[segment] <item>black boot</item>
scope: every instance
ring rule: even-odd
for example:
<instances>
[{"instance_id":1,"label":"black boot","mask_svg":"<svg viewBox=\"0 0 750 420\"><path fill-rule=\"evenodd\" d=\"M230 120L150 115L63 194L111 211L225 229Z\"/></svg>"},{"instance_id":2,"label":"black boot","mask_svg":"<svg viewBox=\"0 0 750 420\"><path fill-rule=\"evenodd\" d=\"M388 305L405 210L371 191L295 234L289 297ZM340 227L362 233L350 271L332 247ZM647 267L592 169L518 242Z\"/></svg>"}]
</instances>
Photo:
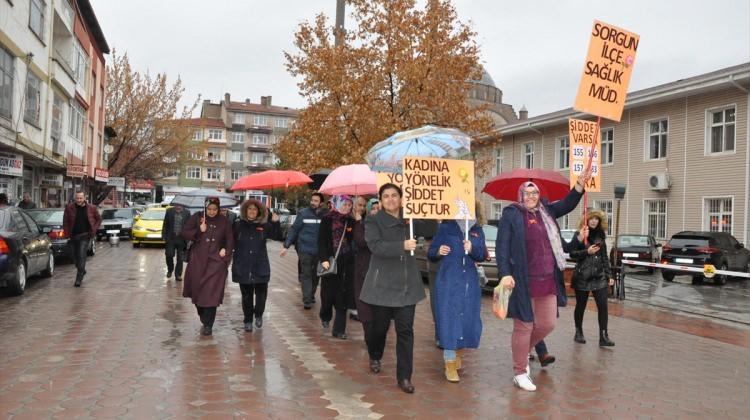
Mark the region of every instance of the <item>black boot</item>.
<instances>
[{"instance_id":1,"label":"black boot","mask_svg":"<svg viewBox=\"0 0 750 420\"><path fill-rule=\"evenodd\" d=\"M83 273L79 273L76 275L76 279L74 285L76 287L80 287L81 285L84 274Z\"/></svg>"},{"instance_id":2,"label":"black boot","mask_svg":"<svg viewBox=\"0 0 750 420\"><path fill-rule=\"evenodd\" d=\"M608 347L615 346L615 344L608 336L607 330L600 330L599 346L604 347Z\"/></svg>"},{"instance_id":3,"label":"black boot","mask_svg":"<svg viewBox=\"0 0 750 420\"><path fill-rule=\"evenodd\" d=\"M587 342L586 341L583 334L582 329L577 327L576 330L574 338L574 341L578 343L584 344Z\"/></svg>"}]
</instances>

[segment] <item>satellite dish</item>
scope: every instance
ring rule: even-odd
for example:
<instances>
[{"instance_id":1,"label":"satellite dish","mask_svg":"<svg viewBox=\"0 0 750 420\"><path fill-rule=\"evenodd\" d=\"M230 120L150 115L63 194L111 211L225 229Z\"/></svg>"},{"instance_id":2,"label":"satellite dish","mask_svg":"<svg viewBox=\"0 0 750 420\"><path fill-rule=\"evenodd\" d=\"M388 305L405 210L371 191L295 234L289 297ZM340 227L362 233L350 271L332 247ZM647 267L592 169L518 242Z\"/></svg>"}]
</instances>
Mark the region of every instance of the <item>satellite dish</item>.
<instances>
[{"instance_id":1,"label":"satellite dish","mask_svg":"<svg viewBox=\"0 0 750 420\"><path fill-rule=\"evenodd\" d=\"M108 144L104 146L104 152L110 154L108 153L112 153L113 149L113 146Z\"/></svg>"}]
</instances>

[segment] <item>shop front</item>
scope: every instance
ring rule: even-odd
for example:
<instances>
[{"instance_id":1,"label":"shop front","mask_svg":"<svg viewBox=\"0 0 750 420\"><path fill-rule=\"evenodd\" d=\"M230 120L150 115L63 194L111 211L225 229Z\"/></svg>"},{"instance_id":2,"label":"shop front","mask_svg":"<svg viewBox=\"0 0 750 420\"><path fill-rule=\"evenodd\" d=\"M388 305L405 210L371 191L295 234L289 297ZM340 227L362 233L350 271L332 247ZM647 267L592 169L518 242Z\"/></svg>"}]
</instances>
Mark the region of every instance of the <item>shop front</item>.
<instances>
[{"instance_id":1,"label":"shop front","mask_svg":"<svg viewBox=\"0 0 750 420\"><path fill-rule=\"evenodd\" d=\"M24 157L20 154L4 152L0 152L0 193L5 193L11 203L15 202L18 198L22 196L24 188Z\"/></svg>"}]
</instances>

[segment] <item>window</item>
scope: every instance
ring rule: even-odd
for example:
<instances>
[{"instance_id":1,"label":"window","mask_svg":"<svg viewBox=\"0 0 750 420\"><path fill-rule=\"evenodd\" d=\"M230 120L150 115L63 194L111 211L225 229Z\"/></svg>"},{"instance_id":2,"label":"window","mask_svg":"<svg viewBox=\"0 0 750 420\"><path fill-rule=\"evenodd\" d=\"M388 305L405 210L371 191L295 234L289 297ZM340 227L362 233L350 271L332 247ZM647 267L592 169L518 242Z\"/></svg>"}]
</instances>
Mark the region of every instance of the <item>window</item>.
<instances>
[{"instance_id":1,"label":"window","mask_svg":"<svg viewBox=\"0 0 750 420\"><path fill-rule=\"evenodd\" d=\"M245 115L240 113L235 113L233 116L233 124L244 125L245 123Z\"/></svg>"},{"instance_id":2,"label":"window","mask_svg":"<svg viewBox=\"0 0 750 420\"><path fill-rule=\"evenodd\" d=\"M164 177L169 178L177 177L179 174L179 169L169 167L164 170L163 175Z\"/></svg>"},{"instance_id":3,"label":"window","mask_svg":"<svg viewBox=\"0 0 750 420\"><path fill-rule=\"evenodd\" d=\"M265 153L252 153L251 162L253 164L259 165L260 164L270 164L270 155L269 155Z\"/></svg>"},{"instance_id":4,"label":"window","mask_svg":"<svg viewBox=\"0 0 750 420\"><path fill-rule=\"evenodd\" d=\"M186 174L186 178L189 179L201 179L201 169L202 168L193 166L191 167L187 167Z\"/></svg>"},{"instance_id":5,"label":"window","mask_svg":"<svg viewBox=\"0 0 750 420\"><path fill-rule=\"evenodd\" d=\"M190 160L201 160L201 156L198 153L191 151L187 153L187 158Z\"/></svg>"},{"instance_id":6,"label":"window","mask_svg":"<svg viewBox=\"0 0 750 420\"><path fill-rule=\"evenodd\" d=\"M557 223L558 223L560 229L569 229L570 223L570 214L566 214L566 215L562 217L557 219Z\"/></svg>"},{"instance_id":7,"label":"window","mask_svg":"<svg viewBox=\"0 0 750 420\"><path fill-rule=\"evenodd\" d=\"M72 99L70 108L69 131L70 136L79 142L82 142L83 138L83 126L85 119L85 112L81 106L77 101L73 100Z\"/></svg>"},{"instance_id":8,"label":"window","mask_svg":"<svg viewBox=\"0 0 750 420\"><path fill-rule=\"evenodd\" d=\"M240 151L232 151L232 162L243 162L244 160L244 153Z\"/></svg>"},{"instance_id":9,"label":"window","mask_svg":"<svg viewBox=\"0 0 750 420\"><path fill-rule=\"evenodd\" d=\"M208 149L207 152L207 160L211 162L222 162L223 160L223 151L219 149Z\"/></svg>"},{"instance_id":10,"label":"window","mask_svg":"<svg viewBox=\"0 0 750 420\"><path fill-rule=\"evenodd\" d=\"M648 149L647 154L649 160L662 159L666 158L667 148L668 126L668 122L665 118L664 120L654 121L648 123L648 143L647 147Z\"/></svg>"},{"instance_id":11,"label":"window","mask_svg":"<svg viewBox=\"0 0 750 420\"><path fill-rule=\"evenodd\" d=\"M196 129L198 130L194 130L193 133L192 140L195 141L201 141L203 137L203 134L201 129Z\"/></svg>"},{"instance_id":12,"label":"window","mask_svg":"<svg viewBox=\"0 0 750 420\"><path fill-rule=\"evenodd\" d=\"M211 180L220 181L221 179L221 169L219 168L206 168L206 176L207 180Z\"/></svg>"},{"instance_id":13,"label":"window","mask_svg":"<svg viewBox=\"0 0 750 420\"><path fill-rule=\"evenodd\" d=\"M219 129L209 129L209 133L208 138L211 140L223 140L224 138L223 134L223 130Z\"/></svg>"},{"instance_id":14,"label":"window","mask_svg":"<svg viewBox=\"0 0 750 420\"><path fill-rule=\"evenodd\" d=\"M72 54L71 62L70 62L73 72L74 79L76 80L76 87L81 92L87 92L88 86L88 79L87 79L89 64L89 57L79 42L74 42L74 48Z\"/></svg>"},{"instance_id":15,"label":"window","mask_svg":"<svg viewBox=\"0 0 750 420\"><path fill-rule=\"evenodd\" d=\"M254 115L254 125L259 126L267 126L267 117L264 115Z\"/></svg>"},{"instance_id":16,"label":"window","mask_svg":"<svg viewBox=\"0 0 750 420\"><path fill-rule=\"evenodd\" d=\"M495 220L500 220L502 216L502 203L497 202L493 202L495 203L492 203L492 218Z\"/></svg>"},{"instance_id":17,"label":"window","mask_svg":"<svg viewBox=\"0 0 750 420\"><path fill-rule=\"evenodd\" d=\"M0 48L0 115L10 119L12 116L12 101L13 87L14 65L14 57L7 51L3 48Z\"/></svg>"},{"instance_id":18,"label":"window","mask_svg":"<svg viewBox=\"0 0 750 420\"><path fill-rule=\"evenodd\" d=\"M242 132L233 132L232 135L232 142L234 143L243 144L244 142L244 133Z\"/></svg>"},{"instance_id":19,"label":"window","mask_svg":"<svg viewBox=\"0 0 750 420\"><path fill-rule=\"evenodd\" d=\"M613 146L614 128L609 128L601 131L601 147L602 157L601 164L604 165L613 163Z\"/></svg>"},{"instance_id":20,"label":"window","mask_svg":"<svg viewBox=\"0 0 750 420\"><path fill-rule=\"evenodd\" d=\"M253 137L252 144L257 145L267 145L268 143L268 136L264 134L253 134Z\"/></svg>"},{"instance_id":21,"label":"window","mask_svg":"<svg viewBox=\"0 0 750 420\"><path fill-rule=\"evenodd\" d=\"M556 168L561 170L569 168L569 151L570 147L569 136L565 136L557 139L556 144L557 153Z\"/></svg>"},{"instance_id":22,"label":"window","mask_svg":"<svg viewBox=\"0 0 750 420\"><path fill-rule=\"evenodd\" d=\"M51 133L51 139L60 141L63 131L62 127L63 121L63 114L64 104L63 100L59 95L55 93L53 100L52 112Z\"/></svg>"},{"instance_id":23,"label":"window","mask_svg":"<svg viewBox=\"0 0 750 420\"><path fill-rule=\"evenodd\" d=\"M608 228L606 233L608 236L612 236L613 226L613 204L612 200L594 200L593 203L595 209L600 209L606 213L607 221Z\"/></svg>"},{"instance_id":24,"label":"window","mask_svg":"<svg viewBox=\"0 0 750 420\"><path fill-rule=\"evenodd\" d=\"M233 169L230 172L230 176L232 181L236 181L240 179L241 177L245 175L245 172L241 170L237 170Z\"/></svg>"},{"instance_id":25,"label":"window","mask_svg":"<svg viewBox=\"0 0 750 420\"><path fill-rule=\"evenodd\" d=\"M735 106L722 109L710 111L709 114L709 148L708 152L712 154L717 153L733 152L735 149Z\"/></svg>"},{"instance_id":26,"label":"window","mask_svg":"<svg viewBox=\"0 0 750 420\"><path fill-rule=\"evenodd\" d=\"M645 222L646 231L645 233L653 236L657 239L666 239L666 199L659 199L657 200L645 200L644 204L646 221Z\"/></svg>"},{"instance_id":27,"label":"window","mask_svg":"<svg viewBox=\"0 0 750 420\"><path fill-rule=\"evenodd\" d=\"M733 198L727 197L723 197L721 198L709 198L705 199L704 206L705 211L704 220L704 230L716 232L725 232L732 233L733 211Z\"/></svg>"},{"instance_id":28,"label":"window","mask_svg":"<svg viewBox=\"0 0 750 420\"><path fill-rule=\"evenodd\" d=\"M495 151L495 175L496 175L500 174L503 170L504 150L503 148L500 148Z\"/></svg>"},{"instance_id":29,"label":"window","mask_svg":"<svg viewBox=\"0 0 750 420\"><path fill-rule=\"evenodd\" d=\"M41 80L30 71L28 71L24 112L24 120L39 127L41 95Z\"/></svg>"},{"instance_id":30,"label":"window","mask_svg":"<svg viewBox=\"0 0 750 420\"><path fill-rule=\"evenodd\" d=\"M287 128L288 126L288 122L287 118L283 117L276 117L275 121L276 127L281 128Z\"/></svg>"},{"instance_id":31,"label":"window","mask_svg":"<svg viewBox=\"0 0 750 420\"><path fill-rule=\"evenodd\" d=\"M30 0L29 26L31 29L40 39L44 40L44 28L46 3L42 0Z\"/></svg>"},{"instance_id":32,"label":"window","mask_svg":"<svg viewBox=\"0 0 750 420\"><path fill-rule=\"evenodd\" d=\"M524 156L524 160L523 164L525 169L532 169L534 166L534 142L523 143Z\"/></svg>"}]
</instances>

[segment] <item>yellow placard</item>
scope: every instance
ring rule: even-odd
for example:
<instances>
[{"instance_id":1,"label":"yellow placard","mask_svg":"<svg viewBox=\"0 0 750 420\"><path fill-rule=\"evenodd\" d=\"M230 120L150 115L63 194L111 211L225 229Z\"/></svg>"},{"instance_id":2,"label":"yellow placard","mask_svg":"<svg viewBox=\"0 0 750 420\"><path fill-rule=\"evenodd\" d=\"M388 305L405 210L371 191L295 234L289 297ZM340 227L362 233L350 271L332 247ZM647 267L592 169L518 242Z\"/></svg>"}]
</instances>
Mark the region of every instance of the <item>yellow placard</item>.
<instances>
[{"instance_id":1,"label":"yellow placard","mask_svg":"<svg viewBox=\"0 0 750 420\"><path fill-rule=\"evenodd\" d=\"M595 122L570 118L569 121L569 132L570 146L569 151L570 181L571 189L575 185L580 175L588 165L589 159L591 159L592 171L592 175L585 186L585 190L591 192L601 192L601 173L600 169L601 143L600 134L596 133L599 129L598 124ZM596 136L596 145L594 143Z\"/></svg>"},{"instance_id":2,"label":"yellow placard","mask_svg":"<svg viewBox=\"0 0 750 420\"><path fill-rule=\"evenodd\" d=\"M395 184L403 189L403 175L399 173L381 172L376 172L376 180L378 189L383 185L389 183Z\"/></svg>"},{"instance_id":3,"label":"yellow placard","mask_svg":"<svg viewBox=\"0 0 750 420\"><path fill-rule=\"evenodd\" d=\"M418 219L452 219L456 220L475 219L474 161L416 157L404 157L402 164L404 199L404 217Z\"/></svg>"},{"instance_id":4,"label":"yellow placard","mask_svg":"<svg viewBox=\"0 0 750 420\"><path fill-rule=\"evenodd\" d=\"M586 60L574 106L576 110L615 121L620 121L635 60L639 41L639 35L600 21L595 21L592 31Z\"/></svg>"}]
</instances>

